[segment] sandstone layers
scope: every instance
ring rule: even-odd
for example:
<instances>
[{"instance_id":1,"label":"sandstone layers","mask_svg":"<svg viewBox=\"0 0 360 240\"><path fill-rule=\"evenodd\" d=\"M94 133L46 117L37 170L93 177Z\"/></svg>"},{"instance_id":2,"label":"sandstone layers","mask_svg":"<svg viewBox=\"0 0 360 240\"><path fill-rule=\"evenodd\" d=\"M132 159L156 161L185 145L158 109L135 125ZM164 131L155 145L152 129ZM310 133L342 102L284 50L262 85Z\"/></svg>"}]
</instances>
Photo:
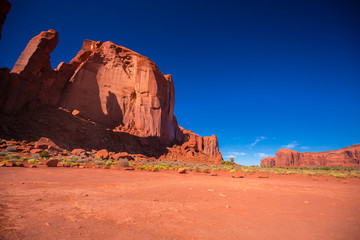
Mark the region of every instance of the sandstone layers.
<instances>
[{"instance_id":1,"label":"sandstone layers","mask_svg":"<svg viewBox=\"0 0 360 240\"><path fill-rule=\"evenodd\" d=\"M11 8L11 4L6 0L0 0L0 38L1 40L1 35L2 27L5 21L7 15Z\"/></svg>"},{"instance_id":2,"label":"sandstone layers","mask_svg":"<svg viewBox=\"0 0 360 240\"><path fill-rule=\"evenodd\" d=\"M25 112L34 111L43 108L55 108L74 113L70 116L77 121L81 118L84 127L90 122L111 131L106 134L107 144L116 147L117 145L111 142L119 141L119 133L123 145L126 141L124 136L135 136L137 143L133 143L132 149L138 145L140 153L142 147L154 144L171 147L177 145L176 149L181 149L180 154L192 157L200 153L218 161L222 159L216 136L202 137L192 132L179 127L174 113L175 97L174 84L171 75L163 75L159 68L150 59L124 47L118 46L111 42L98 42L85 40L81 49L73 60L69 63L60 63L56 69L52 69L50 63L50 54L55 48L58 42L58 33L52 29L41 33L31 40L19 58L11 72L7 68L0 69L0 110L4 117L21 115ZM81 123L76 122L76 128L81 128ZM55 121L49 120L49 115L46 126ZM59 139L58 146L63 143Z\"/></svg>"},{"instance_id":3,"label":"sandstone layers","mask_svg":"<svg viewBox=\"0 0 360 240\"><path fill-rule=\"evenodd\" d=\"M322 152L310 152L300 153L296 151L288 149L282 149L278 150L275 157L267 157L261 160L261 166L286 167L297 167L320 166L350 166L360 166L360 144L356 144L339 150Z\"/></svg>"}]
</instances>

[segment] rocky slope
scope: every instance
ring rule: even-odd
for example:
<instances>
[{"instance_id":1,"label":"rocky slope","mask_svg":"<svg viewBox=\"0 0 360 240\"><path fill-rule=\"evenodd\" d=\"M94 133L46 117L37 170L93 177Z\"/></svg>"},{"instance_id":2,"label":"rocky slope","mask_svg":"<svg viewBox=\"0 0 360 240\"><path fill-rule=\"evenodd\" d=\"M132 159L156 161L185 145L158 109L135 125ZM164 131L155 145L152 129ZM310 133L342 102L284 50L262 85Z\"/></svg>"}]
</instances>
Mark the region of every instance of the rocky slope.
<instances>
[{"instance_id":1,"label":"rocky slope","mask_svg":"<svg viewBox=\"0 0 360 240\"><path fill-rule=\"evenodd\" d=\"M186 156L205 155L218 162L222 159L216 136L207 137L203 138L178 126L177 121L174 115L175 93L174 85L171 75L163 75L159 68L150 59L124 47L118 46L111 42L97 42L85 40L81 49L73 60L69 64L61 62L56 69L52 69L50 63L50 54L55 48L58 42L58 33L52 29L41 33L31 40L19 58L11 72L5 68L0 69L0 110L2 117L0 135L5 136L35 138L40 137L40 132L53 140L60 146L71 149L71 143L83 148L104 148L104 142L115 151L136 151L153 156L172 152L168 147L181 148L180 154ZM155 149L167 149L159 152L155 155ZM50 112L58 118L48 116ZM148 148L153 150L147 152L143 150ZM60 131L53 131L55 126ZM42 124L38 122L40 115ZM67 124L61 121L66 119ZM30 118L30 123L25 121ZM54 137L54 132L59 132Z\"/></svg>"},{"instance_id":2,"label":"rocky slope","mask_svg":"<svg viewBox=\"0 0 360 240\"><path fill-rule=\"evenodd\" d=\"M300 153L296 151L288 149L281 149L277 152L275 157L267 157L261 160L261 166L286 167L297 167L320 166L360 166L360 144L356 144L339 150L322 152L310 152Z\"/></svg>"}]
</instances>

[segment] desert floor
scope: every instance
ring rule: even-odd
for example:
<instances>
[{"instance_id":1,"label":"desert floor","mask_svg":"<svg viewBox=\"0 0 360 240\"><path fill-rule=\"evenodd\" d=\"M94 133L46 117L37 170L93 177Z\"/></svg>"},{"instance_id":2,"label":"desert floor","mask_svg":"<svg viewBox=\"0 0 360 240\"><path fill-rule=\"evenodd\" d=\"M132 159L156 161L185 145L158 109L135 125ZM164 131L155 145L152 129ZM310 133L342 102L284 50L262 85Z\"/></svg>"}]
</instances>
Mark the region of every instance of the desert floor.
<instances>
[{"instance_id":1,"label":"desert floor","mask_svg":"<svg viewBox=\"0 0 360 240\"><path fill-rule=\"evenodd\" d=\"M274 176L258 179L256 175L243 178L232 178L228 175L214 176L197 173L180 174L170 171L160 172L112 170L104 169L45 168L8 168L2 167L0 171L1 188L0 193L0 239L223 239L360 239L360 179L339 180L332 177Z\"/></svg>"}]
</instances>

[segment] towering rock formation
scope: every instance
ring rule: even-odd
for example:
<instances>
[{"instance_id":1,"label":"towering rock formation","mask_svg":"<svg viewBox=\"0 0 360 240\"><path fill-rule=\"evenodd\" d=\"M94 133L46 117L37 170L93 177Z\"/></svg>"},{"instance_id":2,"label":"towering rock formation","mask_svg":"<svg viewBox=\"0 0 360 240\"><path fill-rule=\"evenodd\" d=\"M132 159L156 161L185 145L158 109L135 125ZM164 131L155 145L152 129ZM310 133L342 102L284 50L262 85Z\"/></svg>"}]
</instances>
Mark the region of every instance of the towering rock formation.
<instances>
[{"instance_id":1,"label":"towering rock formation","mask_svg":"<svg viewBox=\"0 0 360 240\"><path fill-rule=\"evenodd\" d=\"M156 65L149 59L126 48L118 46L111 42L95 42L86 40L81 50L75 59L71 61L70 65L79 65L70 79L59 104L60 106L70 110L79 110L81 114L95 121L103 124L111 128L117 128L142 137L156 136L171 141L177 139L177 122L174 115L175 93L174 85L171 75L164 76Z\"/></svg>"},{"instance_id":2,"label":"towering rock formation","mask_svg":"<svg viewBox=\"0 0 360 240\"><path fill-rule=\"evenodd\" d=\"M297 167L320 166L339 166L337 165L346 166L360 166L360 144L356 144L339 150L322 152L310 152L300 153L296 151L288 149L281 149L277 152L275 157L267 157L261 160L261 166L286 167Z\"/></svg>"},{"instance_id":3,"label":"towering rock formation","mask_svg":"<svg viewBox=\"0 0 360 240\"><path fill-rule=\"evenodd\" d=\"M32 39L16 63L11 73L8 69L0 69L0 111L8 115L12 115L44 106L59 107L71 112L76 112L76 116L92 121L116 132L124 133L143 138L158 138L156 142L170 147L175 144L182 145L182 154L192 155L200 153L207 155L218 161L222 159L216 136L202 137L187 130L180 128L174 115L175 93L174 85L171 75L163 75L158 67L150 59L124 47L118 46L111 42L97 42L85 40L81 49L73 60L69 63L60 63L56 70L52 69L50 63L50 54L55 48L58 42L58 33L52 30L41 33ZM146 144L151 145L153 140Z\"/></svg>"},{"instance_id":4,"label":"towering rock formation","mask_svg":"<svg viewBox=\"0 0 360 240\"><path fill-rule=\"evenodd\" d=\"M11 8L11 4L6 0L0 0L0 38L1 40L1 35L2 27L5 21L7 15Z\"/></svg>"}]
</instances>

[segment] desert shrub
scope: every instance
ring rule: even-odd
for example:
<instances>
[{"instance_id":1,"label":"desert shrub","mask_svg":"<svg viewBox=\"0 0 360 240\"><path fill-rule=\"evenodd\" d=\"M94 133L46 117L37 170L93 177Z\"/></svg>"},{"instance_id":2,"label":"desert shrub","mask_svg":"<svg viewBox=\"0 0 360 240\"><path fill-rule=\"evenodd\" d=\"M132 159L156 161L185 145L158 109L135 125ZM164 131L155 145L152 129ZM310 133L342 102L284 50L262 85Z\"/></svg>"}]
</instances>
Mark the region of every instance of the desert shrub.
<instances>
[{"instance_id":1,"label":"desert shrub","mask_svg":"<svg viewBox=\"0 0 360 240\"><path fill-rule=\"evenodd\" d=\"M23 161L27 160L27 157L21 157L20 160Z\"/></svg>"},{"instance_id":2,"label":"desert shrub","mask_svg":"<svg viewBox=\"0 0 360 240\"><path fill-rule=\"evenodd\" d=\"M360 178L360 173L355 172L351 172L350 175L350 177L356 178Z\"/></svg>"},{"instance_id":3,"label":"desert shrub","mask_svg":"<svg viewBox=\"0 0 360 240\"><path fill-rule=\"evenodd\" d=\"M211 172L211 168L204 168L203 171L203 173L210 173Z\"/></svg>"},{"instance_id":4,"label":"desert shrub","mask_svg":"<svg viewBox=\"0 0 360 240\"><path fill-rule=\"evenodd\" d=\"M221 160L221 164L226 165L234 165L235 164L234 161L229 160L231 161L227 161L223 160L222 162Z\"/></svg>"},{"instance_id":5,"label":"desert shrub","mask_svg":"<svg viewBox=\"0 0 360 240\"><path fill-rule=\"evenodd\" d=\"M128 160L124 158L121 158L119 159L117 164L123 167L129 167L130 165Z\"/></svg>"},{"instance_id":6,"label":"desert shrub","mask_svg":"<svg viewBox=\"0 0 360 240\"><path fill-rule=\"evenodd\" d=\"M39 157L44 159L48 159L50 156L48 152L46 151L41 151L43 152L39 153Z\"/></svg>"},{"instance_id":7,"label":"desert shrub","mask_svg":"<svg viewBox=\"0 0 360 240\"><path fill-rule=\"evenodd\" d=\"M107 167L112 165L113 163L113 162L109 160L110 161L106 161L102 164Z\"/></svg>"},{"instance_id":8,"label":"desert shrub","mask_svg":"<svg viewBox=\"0 0 360 240\"><path fill-rule=\"evenodd\" d=\"M95 163L94 161L95 165L103 165L105 163L102 161L95 161Z\"/></svg>"},{"instance_id":9,"label":"desert shrub","mask_svg":"<svg viewBox=\"0 0 360 240\"><path fill-rule=\"evenodd\" d=\"M23 163L21 162L15 162L15 165L19 167L24 167Z\"/></svg>"},{"instance_id":10,"label":"desert shrub","mask_svg":"<svg viewBox=\"0 0 360 240\"><path fill-rule=\"evenodd\" d=\"M1 151L0 154L1 157L6 156L9 154L7 151Z\"/></svg>"},{"instance_id":11,"label":"desert shrub","mask_svg":"<svg viewBox=\"0 0 360 240\"><path fill-rule=\"evenodd\" d=\"M137 169L144 170L146 170L146 167L144 166L138 166Z\"/></svg>"},{"instance_id":12,"label":"desert shrub","mask_svg":"<svg viewBox=\"0 0 360 240\"><path fill-rule=\"evenodd\" d=\"M338 178L345 179L347 178L347 175L343 173L339 173L333 172L328 175Z\"/></svg>"},{"instance_id":13,"label":"desert shrub","mask_svg":"<svg viewBox=\"0 0 360 240\"><path fill-rule=\"evenodd\" d=\"M80 163L76 162L72 162L71 165L72 167L76 166L80 166Z\"/></svg>"},{"instance_id":14,"label":"desert shrub","mask_svg":"<svg viewBox=\"0 0 360 240\"><path fill-rule=\"evenodd\" d=\"M316 172L308 171L304 171L304 174L310 176L315 176L318 174Z\"/></svg>"},{"instance_id":15,"label":"desert shrub","mask_svg":"<svg viewBox=\"0 0 360 240\"><path fill-rule=\"evenodd\" d=\"M19 155L12 154L8 155L11 160L15 160L16 161L20 159L22 157Z\"/></svg>"},{"instance_id":16,"label":"desert shrub","mask_svg":"<svg viewBox=\"0 0 360 240\"><path fill-rule=\"evenodd\" d=\"M39 160L35 159L30 159L29 158L28 163L33 164L38 164Z\"/></svg>"},{"instance_id":17,"label":"desert shrub","mask_svg":"<svg viewBox=\"0 0 360 240\"><path fill-rule=\"evenodd\" d=\"M230 173L235 173L236 171L237 170L234 169L230 170Z\"/></svg>"},{"instance_id":18,"label":"desert shrub","mask_svg":"<svg viewBox=\"0 0 360 240\"><path fill-rule=\"evenodd\" d=\"M87 163L88 161L88 159L78 159L76 162L80 164L81 163Z\"/></svg>"},{"instance_id":19,"label":"desert shrub","mask_svg":"<svg viewBox=\"0 0 360 240\"><path fill-rule=\"evenodd\" d=\"M78 159L80 159L76 156L71 156L67 159L69 159L69 161L74 162L72 163L77 162Z\"/></svg>"}]
</instances>

